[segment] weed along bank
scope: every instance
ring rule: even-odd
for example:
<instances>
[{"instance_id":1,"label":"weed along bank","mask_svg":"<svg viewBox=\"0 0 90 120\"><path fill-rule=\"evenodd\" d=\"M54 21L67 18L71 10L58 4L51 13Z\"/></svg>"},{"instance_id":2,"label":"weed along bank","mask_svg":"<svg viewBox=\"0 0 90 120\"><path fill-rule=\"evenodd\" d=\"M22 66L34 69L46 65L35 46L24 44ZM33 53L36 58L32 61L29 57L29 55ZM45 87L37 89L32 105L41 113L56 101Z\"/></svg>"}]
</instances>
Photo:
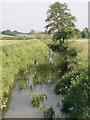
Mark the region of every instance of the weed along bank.
<instances>
[{"instance_id":1,"label":"weed along bank","mask_svg":"<svg viewBox=\"0 0 90 120\"><path fill-rule=\"evenodd\" d=\"M88 67L89 67L88 58L88 40L87 40L90 35L90 31L85 22L87 21L85 16L86 14L86 10L88 4L80 2L75 3L65 2L52 2L54 3L46 2L28 2L2 2L2 6L3 16L2 15L3 22L2 29L0 29L0 77L1 75L0 84L0 114L3 118L7 119L8 118L12 119L12 118L16 119L21 118L35 118L51 120L54 119L75 119L79 120L84 119L90 120L90 94L89 90L90 90L89 72ZM76 8L80 10L77 13ZM82 21L83 17L86 20ZM83 14L81 16L81 10Z\"/></svg>"}]
</instances>

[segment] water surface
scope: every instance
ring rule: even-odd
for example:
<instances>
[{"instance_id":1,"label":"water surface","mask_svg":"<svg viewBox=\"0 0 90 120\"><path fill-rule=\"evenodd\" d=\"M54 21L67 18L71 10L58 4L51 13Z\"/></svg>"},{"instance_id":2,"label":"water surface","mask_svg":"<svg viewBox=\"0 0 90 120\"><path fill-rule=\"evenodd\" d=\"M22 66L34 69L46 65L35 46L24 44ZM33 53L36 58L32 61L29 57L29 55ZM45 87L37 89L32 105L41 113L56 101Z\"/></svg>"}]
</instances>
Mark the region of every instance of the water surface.
<instances>
[{"instance_id":1,"label":"water surface","mask_svg":"<svg viewBox=\"0 0 90 120\"><path fill-rule=\"evenodd\" d=\"M56 117L55 115L55 117L61 118L65 118L65 114L61 112L61 99L62 97L58 95L57 96L54 92L54 89L55 83L51 84L47 84L37 85L32 89L30 89L30 85L33 85L33 77L34 77L33 73L31 74L30 74L27 81L28 83L28 87L24 90L20 91L17 85L16 86L13 91L11 96L7 110L4 116L6 118L41 118L42 116L42 112L41 107L35 107L33 108L31 103L30 101L30 97L32 93L36 93L41 94L45 93L47 96L47 100L46 100L40 105L45 105L45 108L51 107L51 105L54 109ZM52 58L52 54L53 54L52 50L50 50L50 61L53 65L54 62ZM58 103L60 103L60 105L58 108Z\"/></svg>"}]
</instances>

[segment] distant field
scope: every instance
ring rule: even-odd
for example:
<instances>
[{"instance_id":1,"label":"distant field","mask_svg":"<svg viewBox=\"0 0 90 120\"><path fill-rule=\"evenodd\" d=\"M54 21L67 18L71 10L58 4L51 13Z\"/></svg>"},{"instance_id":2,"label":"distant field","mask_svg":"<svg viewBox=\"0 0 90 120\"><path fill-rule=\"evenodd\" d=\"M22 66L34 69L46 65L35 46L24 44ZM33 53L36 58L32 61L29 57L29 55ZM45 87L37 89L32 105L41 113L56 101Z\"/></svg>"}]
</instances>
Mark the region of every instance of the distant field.
<instances>
[{"instance_id":1,"label":"distant field","mask_svg":"<svg viewBox=\"0 0 90 120\"><path fill-rule=\"evenodd\" d=\"M81 39L76 41L80 42L87 43L90 41L87 39Z\"/></svg>"},{"instance_id":2,"label":"distant field","mask_svg":"<svg viewBox=\"0 0 90 120\"><path fill-rule=\"evenodd\" d=\"M5 38L10 37L8 38L13 38L13 36L0 34L0 40L5 37Z\"/></svg>"},{"instance_id":3,"label":"distant field","mask_svg":"<svg viewBox=\"0 0 90 120\"><path fill-rule=\"evenodd\" d=\"M35 40L44 42L44 43L48 44L53 43L52 39L31 39L27 40L0 40L0 46L1 46L5 45L3 46L8 45L21 43L27 43Z\"/></svg>"},{"instance_id":4,"label":"distant field","mask_svg":"<svg viewBox=\"0 0 90 120\"><path fill-rule=\"evenodd\" d=\"M0 40L0 47L2 45L15 44L19 43L28 42L34 39L24 40L20 40L16 39L18 40ZM73 39L69 41L75 41L84 43L88 43L90 41L87 39L79 39L75 40ZM49 43L54 42L50 39L42 39L40 40L48 44Z\"/></svg>"},{"instance_id":5,"label":"distant field","mask_svg":"<svg viewBox=\"0 0 90 120\"><path fill-rule=\"evenodd\" d=\"M0 45L7 45L12 44L21 43L25 42L25 40L0 40ZM26 41L31 41L29 40L28 40Z\"/></svg>"},{"instance_id":6,"label":"distant field","mask_svg":"<svg viewBox=\"0 0 90 120\"><path fill-rule=\"evenodd\" d=\"M0 34L0 40L23 40L36 39L50 39L51 37L51 35L45 34L17 34L16 36L4 35Z\"/></svg>"}]
</instances>

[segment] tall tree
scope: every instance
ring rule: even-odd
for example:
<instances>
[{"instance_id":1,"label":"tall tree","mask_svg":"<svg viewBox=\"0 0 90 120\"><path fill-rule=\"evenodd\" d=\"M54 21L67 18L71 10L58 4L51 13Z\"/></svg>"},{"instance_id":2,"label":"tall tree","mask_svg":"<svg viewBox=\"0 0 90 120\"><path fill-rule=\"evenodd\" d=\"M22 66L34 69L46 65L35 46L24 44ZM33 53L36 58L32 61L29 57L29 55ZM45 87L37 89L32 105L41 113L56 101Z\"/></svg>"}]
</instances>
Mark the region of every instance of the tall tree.
<instances>
[{"instance_id":1,"label":"tall tree","mask_svg":"<svg viewBox=\"0 0 90 120\"><path fill-rule=\"evenodd\" d=\"M49 10L47 12L47 17L46 21L47 25L45 26L47 31L48 31L48 32L53 34L53 38L60 41L61 44L62 40L64 43L64 40L69 38L72 31L75 26L74 21L75 23L76 19L74 16L73 17L70 11L70 9L68 9L68 5L65 3L63 3L57 2L49 6Z\"/></svg>"}]
</instances>

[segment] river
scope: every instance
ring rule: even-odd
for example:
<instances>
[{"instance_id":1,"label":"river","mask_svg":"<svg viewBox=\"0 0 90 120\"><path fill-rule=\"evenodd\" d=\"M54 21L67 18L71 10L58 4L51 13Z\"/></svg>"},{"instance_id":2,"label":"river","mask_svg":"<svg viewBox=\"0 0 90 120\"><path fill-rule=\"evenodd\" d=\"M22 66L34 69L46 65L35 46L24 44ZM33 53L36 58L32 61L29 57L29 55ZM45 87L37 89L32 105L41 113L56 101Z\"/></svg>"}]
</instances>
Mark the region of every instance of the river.
<instances>
[{"instance_id":1,"label":"river","mask_svg":"<svg viewBox=\"0 0 90 120\"><path fill-rule=\"evenodd\" d=\"M47 100L45 100L43 104L45 105L45 108L51 107L51 105L54 109L55 113L55 117L58 118L64 118L66 117L64 113L62 112L61 111L61 105L62 107L61 102L62 96L58 95L57 96L54 92L55 81L53 84L47 84L37 85L32 89L30 89L30 85L33 84L33 77L34 77L33 73L29 75L28 80L28 85L27 89L20 91L17 85L15 85L17 86L13 89L12 94L10 98L8 106L3 117L6 118L42 118L42 112L41 107L32 107L32 104L30 102L30 97L32 93L38 93L40 94L45 93L47 96ZM50 61L53 65L54 62L52 57L53 53L51 49L50 52ZM58 108L57 104L60 103L59 107Z\"/></svg>"}]
</instances>

